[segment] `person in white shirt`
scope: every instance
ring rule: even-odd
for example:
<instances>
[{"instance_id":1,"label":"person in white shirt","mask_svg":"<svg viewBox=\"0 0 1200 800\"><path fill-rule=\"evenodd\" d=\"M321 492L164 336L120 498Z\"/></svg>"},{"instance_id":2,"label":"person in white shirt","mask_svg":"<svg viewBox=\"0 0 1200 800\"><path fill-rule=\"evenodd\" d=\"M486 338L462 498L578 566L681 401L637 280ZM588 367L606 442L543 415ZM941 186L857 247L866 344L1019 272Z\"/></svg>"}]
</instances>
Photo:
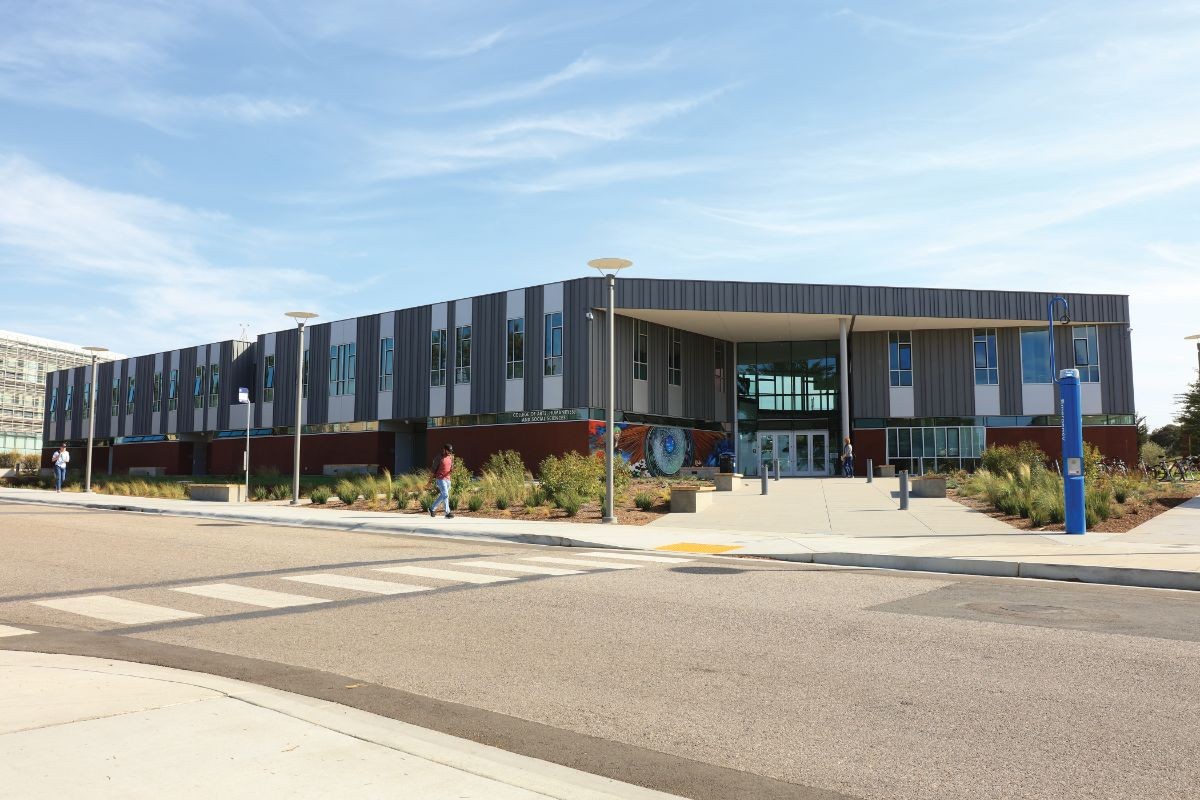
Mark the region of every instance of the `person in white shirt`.
<instances>
[{"instance_id":1,"label":"person in white shirt","mask_svg":"<svg viewBox=\"0 0 1200 800\"><path fill-rule=\"evenodd\" d=\"M844 443L842 455L842 469L844 477L853 477L854 473L853 460L853 449L850 438L848 436L844 438Z\"/></svg>"},{"instance_id":2,"label":"person in white shirt","mask_svg":"<svg viewBox=\"0 0 1200 800\"><path fill-rule=\"evenodd\" d=\"M59 450L52 454L51 460L54 468L56 483L56 491L61 493L63 484L65 482L67 470L70 458L66 443L62 443Z\"/></svg>"}]
</instances>

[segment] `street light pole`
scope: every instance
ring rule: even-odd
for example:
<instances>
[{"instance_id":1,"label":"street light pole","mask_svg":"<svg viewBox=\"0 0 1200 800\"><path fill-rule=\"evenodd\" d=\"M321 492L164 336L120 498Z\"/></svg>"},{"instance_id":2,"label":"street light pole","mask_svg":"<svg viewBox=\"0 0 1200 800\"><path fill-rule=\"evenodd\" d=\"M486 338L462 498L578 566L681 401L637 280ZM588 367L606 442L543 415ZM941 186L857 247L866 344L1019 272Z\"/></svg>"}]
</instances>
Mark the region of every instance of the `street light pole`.
<instances>
[{"instance_id":1,"label":"street light pole","mask_svg":"<svg viewBox=\"0 0 1200 800\"><path fill-rule=\"evenodd\" d=\"M84 492L91 493L91 483L95 411L94 402L96 386L96 370L98 354L107 351L107 348L99 346L87 346L82 348L91 352L92 356L89 389L89 395L87 403L89 422Z\"/></svg>"},{"instance_id":2,"label":"street light pole","mask_svg":"<svg viewBox=\"0 0 1200 800\"><path fill-rule=\"evenodd\" d=\"M606 483L605 506L602 510L602 522L608 524L616 524L614 466L616 433L615 424L615 291L617 272L632 265L630 260L619 258L602 258L589 261L589 266L598 270L606 277L607 290L607 307L606 311L608 352L607 397L605 416L606 426L605 449L605 477Z\"/></svg>"},{"instance_id":3,"label":"street light pole","mask_svg":"<svg viewBox=\"0 0 1200 800\"><path fill-rule=\"evenodd\" d=\"M292 311L285 314L297 321L298 338L297 343L297 361L296 390L293 478L293 487L291 506L299 505L300 499L300 462L301 440L302 392L304 342L303 337L306 320L318 317L316 313L300 311Z\"/></svg>"},{"instance_id":4,"label":"street light pole","mask_svg":"<svg viewBox=\"0 0 1200 800\"><path fill-rule=\"evenodd\" d=\"M1055 296L1049 301L1047 309L1050 363L1052 380L1058 385L1060 406L1062 474L1064 485L1065 532L1069 534L1085 534L1086 530L1084 454L1082 432L1081 393L1078 369L1070 368L1055 372L1054 311L1056 305L1061 304L1063 313L1059 320L1064 325L1070 323L1068 302L1062 296Z\"/></svg>"}]
</instances>

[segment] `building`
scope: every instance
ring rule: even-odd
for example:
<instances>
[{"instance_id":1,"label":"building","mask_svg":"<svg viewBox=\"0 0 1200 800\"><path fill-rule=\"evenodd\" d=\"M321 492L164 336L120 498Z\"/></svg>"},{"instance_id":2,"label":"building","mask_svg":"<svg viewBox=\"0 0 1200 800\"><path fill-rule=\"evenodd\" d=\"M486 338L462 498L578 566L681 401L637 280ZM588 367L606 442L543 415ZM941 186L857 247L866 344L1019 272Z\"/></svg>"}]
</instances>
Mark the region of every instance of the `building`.
<instances>
[{"instance_id":1,"label":"building","mask_svg":"<svg viewBox=\"0 0 1200 800\"><path fill-rule=\"evenodd\" d=\"M1057 391L1051 374L1046 317L1048 293L624 278L617 283L616 347L619 448L632 465L651 474L672 475L735 451L740 471L757 475L761 460L778 458L786 475L830 475L844 434L854 437L859 475L869 459L917 472L974 465L985 445L1033 440L1054 454L1060 440ZM238 386L251 390L252 466L290 472L297 366L302 358L302 471L312 474L357 465L401 471L424 465L449 440L472 467L498 449L517 449L532 468L545 454L602 448L606 368L605 287L602 278L581 278L308 326L301 344L296 328L260 335L255 342L228 341L125 359L98 368L96 436L110 469L152 468L171 473L234 474L241 469L247 409L237 403ZM1058 366L1080 369L1086 438L1112 457L1136 461L1136 437L1127 296L1067 294L1073 322L1054 327ZM87 408L64 406L65 397L85 395L90 371L79 367L51 374L45 388L46 445L85 438Z\"/></svg>"},{"instance_id":2,"label":"building","mask_svg":"<svg viewBox=\"0 0 1200 800\"><path fill-rule=\"evenodd\" d=\"M61 369L90 364L92 354L78 346L52 340L0 330L0 451L6 452L16 450L26 454L40 454L43 443L43 420L45 407L44 388L49 374Z\"/></svg>"}]
</instances>

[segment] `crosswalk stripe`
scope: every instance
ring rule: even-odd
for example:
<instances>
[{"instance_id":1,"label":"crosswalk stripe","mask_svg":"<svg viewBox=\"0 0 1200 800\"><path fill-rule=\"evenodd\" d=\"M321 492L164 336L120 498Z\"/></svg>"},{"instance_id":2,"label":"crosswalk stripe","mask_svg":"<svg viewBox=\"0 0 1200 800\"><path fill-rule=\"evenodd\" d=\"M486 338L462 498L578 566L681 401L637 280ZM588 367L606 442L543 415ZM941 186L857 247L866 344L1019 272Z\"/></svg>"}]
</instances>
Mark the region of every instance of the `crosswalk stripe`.
<instances>
[{"instance_id":1,"label":"crosswalk stripe","mask_svg":"<svg viewBox=\"0 0 1200 800\"><path fill-rule=\"evenodd\" d=\"M481 561L472 561L454 562L458 565L533 574L556 576L583 574L581 570L518 564L505 562Z\"/></svg>"},{"instance_id":2,"label":"crosswalk stripe","mask_svg":"<svg viewBox=\"0 0 1200 800\"><path fill-rule=\"evenodd\" d=\"M201 614L133 601L106 595L94 595L38 601L35 604L79 615L122 624L140 624L201 617Z\"/></svg>"},{"instance_id":3,"label":"crosswalk stripe","mask_svg":"<svg viewBox=\"0 0 1200 800\"><path fill-rule=\"evenodd\" d=\"M588 558L595 557L663 563L686 563L692 561L692 559L686 558L666 557L645 555L626 553L602 552L591 552L586 554Z\"/></svg>"},{"instance_id":4,"label":"crosswalk stripe","mask_svg":"<svg viewBox=\"0 0 1200 800\"><path fill-rule=\"evenodd\" d=\"M596 569L639 569L642 565L635 564L626 564L568 558L541 556L543 557L529 557L522 560L535 561L556 564L561 564L571 566L578 566Z\"/></svg>"},{"instance_id":5,"label":"crosswalk stripe","mask_svg":"<svg viewBox=\"0 0 1200 800\"><path fill-rule=\"evenodd\" d=\"M417 566L396 566L392 567L374 568L377 571L439 579L443 580L479 584L484 584L516 580L516 578L505 576L498 576L450 570L437 569Z\"/></svg>"},{"instance_id":6,"label":"crosswalk stripe","mask_svg":"<svg viewBox=\"0 0 1200 800\"><path fill-rule=\"evenodd\" d=\"M36 632L0 624L0 637L5 637L32 634Z\"/></svg>"},{"instance_id":7,"label":"crosswalk stripe","mask_svg":"<svg viewBox=\"0 0 1200 800\"><path fill-rule=\"evenodd\" d=\"M387 595L426 591L432 587L413 585L409 584L333 574L313 574L309 575L284 577L286 580L371 593Z\"/></svg>"},{"instance_id":8,"label":"crosswalk stripe","mask_svg":"<svg viewBox=\"0 0 1200 800\"><path fill-rule=\"evenodd\" d=\"M206 585L174 588L173 591L268 608L276 608L332 602L324 599L246 587L225 583L217 583Z\"/></svg>"}]
</instances>

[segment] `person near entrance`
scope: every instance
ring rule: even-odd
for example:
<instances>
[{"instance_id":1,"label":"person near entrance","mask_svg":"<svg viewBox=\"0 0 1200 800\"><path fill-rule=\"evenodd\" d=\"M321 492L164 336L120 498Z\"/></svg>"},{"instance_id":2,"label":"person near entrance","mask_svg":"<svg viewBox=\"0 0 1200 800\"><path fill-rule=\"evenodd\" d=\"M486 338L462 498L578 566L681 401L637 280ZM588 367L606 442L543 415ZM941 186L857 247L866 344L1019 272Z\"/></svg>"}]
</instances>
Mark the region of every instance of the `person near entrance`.
<instances>
[{"instance_id":1,"label":"person near entrance","mask_svg":"<svg viewBox=\"0 0 1200 800\"><path fill-rule=\"evenodd\" d=\"M53 453L51 457L56 481L56 492L61 492L63 484L65 483L68 466L70 458L66 443L62 443L59 450Z\"/></svg>"},{"instance_id":2,"label":"person near entrance","mask_svg":"<svg viewBox=\"0 0 1200 800\"><path fill-rule=\"evenodd\" d=\"M853 464L853 448L850 437L845 436L842 454L842 472L844 477L853 477L854 473Z\"/></svg>"},{"instance_id":3,"label":"person near entrance","mask_svg":"<svg viewBox=\"0 0 1200 800\"><path fill-rule=\"evenodd\" d=\"M454 460L454 447L448 443L443 446L442 455L433 465L433 478L439 492L438 498L430 508L430 517L436 517L438 506L445 502L445 517L449 519L454 517L449 498L451 486L451 476Z\"/></svg>"}]
</instances>

